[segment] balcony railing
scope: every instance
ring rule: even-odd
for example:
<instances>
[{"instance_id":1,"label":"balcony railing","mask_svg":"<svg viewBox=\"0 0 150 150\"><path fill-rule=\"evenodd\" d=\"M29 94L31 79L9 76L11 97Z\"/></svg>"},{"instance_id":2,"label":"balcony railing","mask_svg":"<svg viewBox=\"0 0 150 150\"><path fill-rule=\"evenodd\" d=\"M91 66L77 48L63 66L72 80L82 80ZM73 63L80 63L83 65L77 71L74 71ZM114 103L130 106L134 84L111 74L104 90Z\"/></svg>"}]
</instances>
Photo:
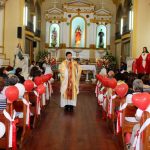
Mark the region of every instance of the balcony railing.
<instances>
[{"instance_id":1,"label":"balcony railing","mask_svg":"<svg viewBox=\"0 0 150 150\"><path fill-rule=\"evenodd\" d=\"M27 27L26 25L26 30L32 32L33 32L33 23L32 22L28 22Z\"/></svg>"},{"instance_id":2,"label":"balcony railing","mask_svg":"<svg viewBox=\"0 0 150 150\"><path fill-rule=\"evenodd\" d=\"M129 26L128 25L124 25L123 28L123 34L125 34L130 33Z\"/></svg>"},{"instance_id":3,"label":"balcony railing","mask_svg":"<svg viewBox=\"0 0 150 150\"><path fill-rule=\"evenodd\" d=\"M35 36L40 37L41 33L42 32L38 29L36 29Z\"/></svg>"},{"instance_id":4,"label":"balcony railing","mask_svg":"<svg viewBox=\"0 0 150 150\"><path fill-rule=\"evenodd\" d=\"M116 41L118 39L121 39L121 35L120 32L116 32L115 37Z\"/></svg>"}]
</instances>

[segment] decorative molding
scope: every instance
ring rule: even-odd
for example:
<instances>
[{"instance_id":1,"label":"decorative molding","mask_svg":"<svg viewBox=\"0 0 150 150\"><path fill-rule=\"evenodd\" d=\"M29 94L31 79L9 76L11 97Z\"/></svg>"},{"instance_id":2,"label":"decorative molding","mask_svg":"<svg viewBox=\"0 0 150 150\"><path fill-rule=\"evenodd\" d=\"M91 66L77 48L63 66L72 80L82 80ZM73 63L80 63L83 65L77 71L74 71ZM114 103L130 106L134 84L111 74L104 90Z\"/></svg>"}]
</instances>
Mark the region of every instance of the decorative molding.
<instances>
[{"instance_id":1,"label":"decorative molding","mask_svg":"<svg viewBox=\"0 0 150 150\"><path fill-rule=\"evenodd\" d=\"M128 34L122 35L121 39L123 40L124 39L130 38L131 36L131 34L129 32Z\"/></svg>"},{"instance_id":2,"label":"decorative molding","mask_svg":"<svg viewBox=\"0 0 150 150\"><path fill-rule=\"evenodd\" d=\"M93 22L96 23L103 22L107 23L111 23L112 17L112 16L111 12L105 9L100 9L96 11L95 10L94 18Z\"/></svg>"},{"instance_id":3,"label":"decorative molding","mask_svg":"<svg viewBox=\"0 0 150 150\"><path fill-rule=\"evenodd\" d=\"M100 19L93 18L95 19L90 19L91 24L92 23L96 23L98 24L101 23L99 24L105 23L103 24L107 23L111 23L111 20L107 20L102 18Z\"/></svg>"},{"instance_id":4,"label":"decorative molding","mask_svg":"<svg viewBox=\"0 0 150 150\"><path fill-rule=\"evenodd\" d=\"M75 1L68 2L63 5L63 11L69 13L79 13L77 14L84 13L94 13L95 7L96 6L91 3L81 0L77 0Z\"/></svg>"},{"instance_id":5,"label":"decorative molding","mask_svg":"<svg viewBox=\"0 0 150 150\"><path fill-rule=\"evenodd\" d=\"M3 8L5 6L6 0L0 0L0 8Z\"/></svg>"},{"instance_id":6,"label":"decorative molding","mask_svg":"<svg viewBox=\"0 0 150 150\"><path fill-rule=\"evenodd\" d=\"M25 31L25 35L27 35L33 37L34 37L34 33L33 33L29 31Z\"/></svg>"},{"instance_id":7,"label":"decorative molding","mask_svg":"<svg viewBox=\"0 0 150 150\"><path fill-rule=\"evenodd\" d=\"M45 17L46 21L55 21L62 22L66 22L67 20L68 19L64 18L64 14L62 10L55 7L47 10L46 11Z\"/></svg>"}]
</instances>

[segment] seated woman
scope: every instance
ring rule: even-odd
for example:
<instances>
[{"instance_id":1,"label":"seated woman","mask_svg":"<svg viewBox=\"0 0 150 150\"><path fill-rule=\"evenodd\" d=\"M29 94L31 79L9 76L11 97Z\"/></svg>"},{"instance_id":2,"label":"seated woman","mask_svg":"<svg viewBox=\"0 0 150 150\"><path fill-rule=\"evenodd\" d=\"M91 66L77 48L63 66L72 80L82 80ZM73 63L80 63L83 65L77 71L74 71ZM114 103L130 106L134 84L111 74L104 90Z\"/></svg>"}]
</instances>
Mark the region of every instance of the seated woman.
<instances>
[{"instance_id":1,"label":"seated woman","mask_svg":"<svg viewBox=\"0 0 150 150\"><path fill-rule=\"evenodd\" d=\"M12 86L19 82L19 78L15 75L11 76L8 80L8 85L11 86L12 84Z\"/></svg>"},{"instance_id":2,"label":"seated woman","mask_svg":"<svg viewBox=\"0 0 150 150\"><path fill-rule=\"evenodd\" d=\"M21 75L22 71L22 68L17 68L16 71L15 75L19 78L19 83L22 83L23 84L25 80L23 76Z\"/></svg>"},{"instance_id":3,"label":"seated woman","mask_svg":"<svg viewBox=\"0 0 150 150\"><path fill-rule=\"evenodd\" d=\"M5 83L5 85L8 85L8 80L9 76L8 78L8 73L5 67L1 67L0 70L0 77L2 77L4 79Z\"/></svg>"},{"instance_id":4,"label":"seated woman","mask_svg":"<svg viewBox=\"0 0 150 150\"><path fill-rule=\"evenodd\" d=\"M32 68L30 72L30 74L28 78L31 80L32 80L37 76L41 76L42 74L41 69L40 71L39 67L35 66L33 67Z\"/></svg>"},{"instance_id":5,"label":"seated woman","mask_svg":"<svg viewBox=\"0 0 150 150\"><path fill-rule=\"evenodd\" d=\"M6 107L6 97L5 97L3 89L4 89L5 83L4 79L1 77L0 78L0 111L4 110Z\"/></svg>"},{"instance_id":6,"label":"seated woman","mask_svg":"<svg viewBox=\"0 0 150 150\"><path fill-rule=\"evenodd\" d=\"M42 67L44 68L44 74L53 74L53 72L51 68L51 67L48 57L45 57L44 63Z\"/></svg>"},{"instance_id":7,"label":"seated woman","mask_svg":"<svg viewBox=\"0 0 150 150\"><path fill-rule=\"evenodd\" d=\"M141 116L137 116L137 114L135 114L135 117L137 121L137 123L138 124L134 125L132 132L131 137L127 143L126 142L127 146L127 149L131 150L134 148L130 146L133 144L133 143L135 136L136 135L138 130L139 130L140 126L140 123L139 123ZM133 82L133 89L134 93L143 92L143 81L139 79L135 79ZM130 134L129 132L128 134Z\"/></svg>"}]
</instances>

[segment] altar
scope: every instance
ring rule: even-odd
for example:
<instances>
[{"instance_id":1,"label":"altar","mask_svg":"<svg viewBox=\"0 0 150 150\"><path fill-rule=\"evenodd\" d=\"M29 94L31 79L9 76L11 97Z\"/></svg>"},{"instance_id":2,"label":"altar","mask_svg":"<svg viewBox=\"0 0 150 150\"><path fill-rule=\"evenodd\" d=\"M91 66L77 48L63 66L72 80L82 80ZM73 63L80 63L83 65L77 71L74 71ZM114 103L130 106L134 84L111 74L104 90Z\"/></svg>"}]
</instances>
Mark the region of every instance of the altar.
<instances>
[{"instance_id":1,"label":"altar","mask_svg":"<svg viewBox=\"0 0 150 150\"><path fill-rule=\"evenodd\" d=\"M74 58L77 54L81 57L79 58L88 59L90 63L88 64L92 64L96 63L97 58L101 58L105 54L106 50L109 51L110 49L111 22L112 17L110 11L107 10L102 8L97 10L95 9L95 5L89 2L76 0L74 1L70 1L63 4L63 9L60 9L55 6L55 7L47 9L45 15L45 21L46 27L45 31L46 35L45 40L45 46L51 54L55 56L58 62L62 62L65 58L65 53L68 51L72 52Z\"/></svg>"},{"instance_id":2,"label":"altar","mask_svg":"<svg viewBox=\"0 0 150 150\"><path fill-rule=\"evenodd\" d=\"M86 71L86 81L89 81L89 72L92 71L93 73L93 77L95 80L96 70L96 66L94 65L80 65L82 70L82 71Z\"/></svg>"}]
</instances>

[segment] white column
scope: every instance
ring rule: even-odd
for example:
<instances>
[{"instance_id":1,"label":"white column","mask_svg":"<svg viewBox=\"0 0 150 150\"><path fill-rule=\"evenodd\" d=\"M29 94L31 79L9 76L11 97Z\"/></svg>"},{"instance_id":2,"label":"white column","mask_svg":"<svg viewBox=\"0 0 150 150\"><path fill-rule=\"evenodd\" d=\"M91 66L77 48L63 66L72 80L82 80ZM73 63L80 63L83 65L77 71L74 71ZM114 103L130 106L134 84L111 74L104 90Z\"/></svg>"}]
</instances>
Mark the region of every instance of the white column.
<instances>
[{"instance_id":1,"label":"white column","mask_svg":"<svg viewBox=\"0 0 150 150\"><path fill-rule=\"evenodd\" d=\"M46 35L45 39L47 40L44 42L49 44L50 42L50 24L47 20L46 25L46 30L45 37Z\"/></svg>"},{"instance_id":2,"label":"white column","mask_svg":"<svg viewBox=\"0 0 150 150\"><path fill-rule=\"evenodd\" d=\"M111 26L112 25L108 24L106 26L107 31L106 29L107 33L105 34L107 34L106 39L107 40L106 43L107 45L111 45L110 44L111 32L110 34L111 30Z\"/></svg>"},{"instance_id":3,"label":"white column","mask_svg":"<svg viewBox=\"0 0 150 150\"><path fill-rule=\"evenodd\" d=\"M97 30L97 26L94 22L93 24L93 44L97 45L96 44L96 36Z\"/></svg>"},{"instance_id":4,"label":"white column","mask_svg":"<svg viewBox=\"0 0 150 150\"><path fill-rule=\"evenodd\" d=\"M63 34L64 26L64 22L61 22L60 25L60 43L63 43L64 39L63 41Z\"/></svg>"}]
</instances>

